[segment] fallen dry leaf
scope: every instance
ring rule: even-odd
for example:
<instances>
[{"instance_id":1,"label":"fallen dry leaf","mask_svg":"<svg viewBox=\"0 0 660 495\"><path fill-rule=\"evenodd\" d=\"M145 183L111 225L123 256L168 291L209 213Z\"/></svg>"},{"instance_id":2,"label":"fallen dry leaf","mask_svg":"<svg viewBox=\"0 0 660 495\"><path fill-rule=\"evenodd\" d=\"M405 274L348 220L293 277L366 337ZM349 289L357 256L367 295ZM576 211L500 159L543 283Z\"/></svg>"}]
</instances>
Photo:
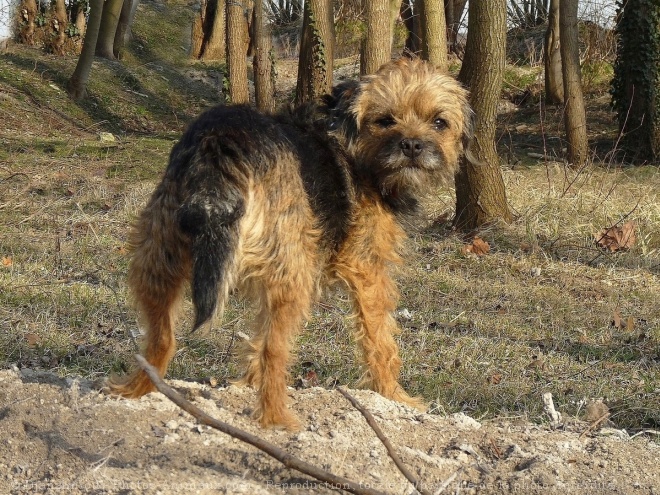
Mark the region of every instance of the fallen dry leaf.
<instances>
[{"instance_id":1,"label":"fallen dry leaf","mask_svg":"<svg viewBox=\"0 0 660 495\"><path fill-rule=\"evenodd\" d=\"M5 267L11 267L13 263L12 258L11 256L7 257L2 257L2 265Z\"/></svg>"},{"instance_id":2,"label":"fallen dry leaf","mask_svg":"<svg viewBox=\"0 0 660 495\"><path fill-rule=\"evenodd\" d=\"M597 245L612 252L631 249L630 248L635 244L636 240L635 230L636 224L634 221L629 221L620 226L616 225L602 230L600 233L594 234L594 237Z\"/></svg>"},{"instance_id":3,"label":"fallen dry leaf","mask_svg":"<svg viewBox=\"0 0 660 495\"><path fill-rule=\"evenodd\" d=\"M489 253L490 247L488 243L479 237L475 236L471 244L462 245L461 252L464 256L470 253L479 256L481 256Z\"/></svg>"},{"instance_id":4,"label":"fallen dry leaf","mask_svg":"<svg viewBox=\"0 0 660 495\"><path fill-rule=\"evenodd\" d=\"M488 377L488 383L493 384L491 385L496 385L500 383L502 379L502 374L496 373L498 374L494 374Z\"/></svg>"},{"instance_id":5,"label":"fallen dry leaf","mask_svg":"<svg viewBox=\"0 0 660 495\"><path fill-rule=\"evenodd\" d=\"M38 344L39 344L41 339L40 338L37 334L33 333L28 333L24 335L29 347L34 347Z\"/></svg>"},{"instance_id":6,"label":"fallen dry leaf","mask_svg":"<svg viewBox=\"0 0 660 495\"><path fill-rule=\"evenodd\" d=\"M632 332L634 329L634 319L632 316L628 316L625 320L621 315L620 312L617 308L613 314L611 324L614 327L619 330L625 329L626 332Z\"/></svg>"}]
</instances>

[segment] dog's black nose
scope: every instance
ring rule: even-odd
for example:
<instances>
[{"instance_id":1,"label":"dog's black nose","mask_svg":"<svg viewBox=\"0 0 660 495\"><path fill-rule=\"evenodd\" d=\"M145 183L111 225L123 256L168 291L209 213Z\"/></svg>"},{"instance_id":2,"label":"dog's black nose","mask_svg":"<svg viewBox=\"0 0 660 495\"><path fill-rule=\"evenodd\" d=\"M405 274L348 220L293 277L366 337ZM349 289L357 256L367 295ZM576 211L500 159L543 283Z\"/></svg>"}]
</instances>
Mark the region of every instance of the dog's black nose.
<instances>
[{"instance_id":1,"label":"dog's black nose","mask_svg":"<svg viewBox=\"0 0 660 495\"><path fill-rule=\"evenodd\" d=\"M416 139L411 139L405 138L400 141L400 146L404 155L410 158L414 158L420 155L424 149L424 145L420 140Z\"/></svg>"}]
</instances>

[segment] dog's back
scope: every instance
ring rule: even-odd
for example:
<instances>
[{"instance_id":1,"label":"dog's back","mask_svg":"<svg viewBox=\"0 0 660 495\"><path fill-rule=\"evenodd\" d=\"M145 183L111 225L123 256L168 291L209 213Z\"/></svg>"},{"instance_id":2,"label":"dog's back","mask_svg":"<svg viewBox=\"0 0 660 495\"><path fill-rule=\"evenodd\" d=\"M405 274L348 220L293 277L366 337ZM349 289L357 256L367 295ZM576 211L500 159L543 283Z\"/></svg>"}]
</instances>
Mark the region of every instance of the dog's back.
<instances>
[{"instance_id":1,"label":"dog's back","mask_svg":"<svg viewBox=\"0 0 660 495\"><path fill-rule=\"evenodd\" d=\"M309 218L324 253L335 250L345 236L350 223L353 186L348 157L335 140L328 135L312 106L272 116L261 114L247 106L218 106L206 112L193 122L173 149L163 182L153 195L135 230L133 248L135 252L129 280L140 280L133 285L134 292L142 290L144 283L139 273L146 269L153 270L152 263L145 260L158 259L165 277L169 271L186 271L186 265L191 265L192 297L196 312L194 330L212 318L219 301L221 307L231 287L245 284L259 272L254 265L264 268L278 258L277 252L295 241L276 247L275 238L282 245L282 236L301 236L302 228L289 225L287 219ZM158 229L164 229L182 245L174 252L167 249L171 242L154 242L137 233ZM156 208L165 210L160 216L152 213ZM172 201L172 188L179 203Z\"/></svg>"}]
</instances>

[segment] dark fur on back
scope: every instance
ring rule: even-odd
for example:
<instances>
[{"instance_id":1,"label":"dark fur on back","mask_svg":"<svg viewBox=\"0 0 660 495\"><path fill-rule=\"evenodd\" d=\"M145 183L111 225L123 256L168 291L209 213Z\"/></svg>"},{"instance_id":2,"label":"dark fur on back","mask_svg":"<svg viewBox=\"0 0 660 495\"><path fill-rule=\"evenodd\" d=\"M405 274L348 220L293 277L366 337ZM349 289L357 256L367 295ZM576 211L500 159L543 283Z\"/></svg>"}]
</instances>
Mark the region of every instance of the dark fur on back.
<instances>
[{"instance_id":1,"label":"dark fur on back","mask_svg":"<svg viewBox=\"0 0 660 495\"><path fill-rule=\"evenodd\" d=\"M350 224L355 186L350 158L335 138L327 133L327 112L324 108L310 104L271 116L260 113L246 105L213 107L193 122L172 150L166 177L183 185L180 190L182 205L178 213L181 230L190 237L193 263L192 298L196 309L195 330L208 320L215 310L218 290L228 269L228 264L236 248L238 233L238 222L245 210L244 198L251 180L257 180L278 164L283 153L290 153L299 164L299 171L309 204L317 219L322 241L326 248L335 251L346 236Z\"/></svg>"}]
</instances>

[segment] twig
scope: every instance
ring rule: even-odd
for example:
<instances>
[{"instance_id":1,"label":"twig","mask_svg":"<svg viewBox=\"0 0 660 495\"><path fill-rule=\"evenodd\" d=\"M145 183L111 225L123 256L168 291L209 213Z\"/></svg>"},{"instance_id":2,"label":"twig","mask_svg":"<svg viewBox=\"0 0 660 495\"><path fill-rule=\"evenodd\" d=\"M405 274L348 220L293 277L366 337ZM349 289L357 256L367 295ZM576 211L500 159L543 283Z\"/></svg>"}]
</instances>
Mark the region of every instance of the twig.
<instances>
[{"instance_id":1,"label":"twig","mask_svg":"<svg viewBox=\"0 0 660 495\"><path fill-rule=\"evenodd\" d=\"M370 488L363 487L352 481L325 471L290 454L261 438L209 416L200 409L186 400L177 392L166 384L160 377L156 369L149 364L143 356L135 355L138 364L147 374L157 389L178 406L196 418L200 423L209 426L257 448L280 462L288 468L293 469L321 481L328 483L329 488L338 489L357 494L378 495L384 495L384 493Z\"/></svg>"},{"instance_id":2,"label":"twig","mask_svg":"<svg viewBox=\"0 0 660 495\"><path fill-rule=\"evenodd\" d=\"M364 417L369 425L384 445L389 455L399 470L410 482L415 488L419 492L423 495L430 495L430 492L425 491L422 489L420 481L408 470L394 450L390 442L379 427L371 413L366 409L351 395L341 387L337 387L337 389Z\"/></svg>"},{"instance_id":3,"label":"twig","mask_svg":"<svg viewBox=\"0 0 660 495\"><path fill-rule=\"evenodd\" d=\"M638 436L639 436L643 434L649 434L660 435L660 431L656 430L652 430L648 429L650 430L643 430L636 433L634 435L630 436L629 440L631 440Z\"/></svg>"},{"instance_id":4,"label":"twig","mask_svg":"<svg viewBox=\"0 0 660 495\"><path fill-rule=\"evenodd\" d=\"M453 482L460 472L461 472L462 468L461 468L456 471L440 485L438 489L434 494L435 495L439 495Z\"/></svg>"},{"instance_id":5,"label":"twig","mask_svg":"<svg viewBox=\"0 0 660 495\"><path fill-rule=\"evenodd\" d=\"M588 433L596 429L602 422L608 418L609 418L610 414L611 413L607 412L600 417L589 426L585 431L580 434L579 439L581 439Z\"/></svg>"}]
</instances>

